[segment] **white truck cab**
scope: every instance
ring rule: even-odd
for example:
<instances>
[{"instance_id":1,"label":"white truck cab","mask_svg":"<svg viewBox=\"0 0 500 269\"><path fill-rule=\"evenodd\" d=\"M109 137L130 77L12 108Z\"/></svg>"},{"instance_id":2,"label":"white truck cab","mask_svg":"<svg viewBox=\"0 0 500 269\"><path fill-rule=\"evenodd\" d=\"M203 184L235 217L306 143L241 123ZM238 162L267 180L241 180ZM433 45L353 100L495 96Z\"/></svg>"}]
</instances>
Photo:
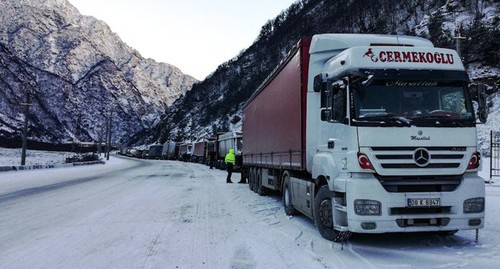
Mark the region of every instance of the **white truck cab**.
<instances>
[{"instance_id":1,"label":"white truck cab","mask_svg":"<svg viewBox=\"0 0 500 269\"><path fill-rule=\"evenodd\" d=\"M366 35L327 34L314 36L311 42L310 53L308 107L319 107L320 118L313 113L307 114L307 148L308 167L313 179L324 178L332 194L331 207L325 205L315 213L316 222L328 237L335 237L341 232L375 233L433 231L453 232L464 229L476 229L484 227L484 213L485 195L484 180L478 176L480 156L477 150L476 119L468 88L469 79L458 54L454 50L434 48L431 42L420 38L409 37ZM333 215L332 222L323 216ZM329 229L334 234L328 236Z\"/></svg>"}]
</instances>

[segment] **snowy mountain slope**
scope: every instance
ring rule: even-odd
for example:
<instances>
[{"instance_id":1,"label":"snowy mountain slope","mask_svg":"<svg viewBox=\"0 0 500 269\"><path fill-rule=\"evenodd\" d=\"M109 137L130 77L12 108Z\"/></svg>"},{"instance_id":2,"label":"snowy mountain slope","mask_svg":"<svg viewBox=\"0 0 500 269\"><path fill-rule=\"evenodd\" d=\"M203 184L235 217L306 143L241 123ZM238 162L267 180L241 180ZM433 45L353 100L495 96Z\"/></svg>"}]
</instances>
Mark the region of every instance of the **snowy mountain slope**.
<instances>
[{"instance_id":1,"label":"snowy mountain slope","mask_svg":"<svg viewBox=\"0 0 500 269\"><path fill-rule=\"evenodd\" d=\"M30 108L30 139L46 142L60 142L68 140L97 141L104 127L107 115L114 114L113 134L117 143L125 143L136 133L149 129L158 122L159 115L182 94L189 90L196 79L184 74L176 67L144 58L135 50L126 45L105 23L92 17L83 16L67 0L1 0L0 5L0 92L2 96L0 102L0 138L19 138L23 119L20 103L25 101L27 93L30 92L33 104Z\"/></svg>"},{"instance_id":2,"label":"snowy mountain slope","mask_svg":"<svg viewBox=\"0 0 500 269\"><path fill-rule=\"evenodd\" d=\"M337 1L315 0L303 0L295 3L291 7L263 26L260 34L252 45L231 60L222 64L205 80L197 84L182 98L178 100L167 111L161 122L145 140L151 142L158 140L162 142L171 139L180 141L201 139L210 136L215 132L241 128L241 118L242 106L245 102L298 40L302 37L319 33L359 33L400 34L421 36L430 39L437 47L456 48L457 29L462 25L461 35L468 38L461 41L462 56L473 81L487 83L490 93L496 91L500 85L500 42L500 2L492 0L443 0L439 1L423 0L400 1L396 0L376 0L367 2L363 0ZM489 120L496 117L494 112Z\"/></svg>"}]
</instances>

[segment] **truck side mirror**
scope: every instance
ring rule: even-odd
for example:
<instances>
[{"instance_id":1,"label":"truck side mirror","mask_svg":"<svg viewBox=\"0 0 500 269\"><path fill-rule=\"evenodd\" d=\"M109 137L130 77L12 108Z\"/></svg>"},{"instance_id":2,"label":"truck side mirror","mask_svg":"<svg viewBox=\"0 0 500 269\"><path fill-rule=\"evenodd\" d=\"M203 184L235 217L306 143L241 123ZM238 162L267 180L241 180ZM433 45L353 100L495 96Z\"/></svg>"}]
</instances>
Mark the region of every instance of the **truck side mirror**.
<instances>
[{"instance_id":1,"label":"truck side mirror","mask_svg":"<svg viewBox=\"0 0 500 269\"><path fill-rule=\"evenodd\" d=\"M488 108L487 99L486 86L482 83L478 85L478 104L479 108L478 111L478 115L480 122L485 123L486 123L488 115Z\"/></svg>"},{"instance_id":2,"label":"truck side mirror","mask_svg":"<svg viewBox=\"0 0 500 269\"><path fill-rule=\"evenodd\" d=\"M481 123L486 123L488 115L488 105L487 100L486 85L482 83L475 85L472 86L474 91L475 91L478 104L478 118Z\"/></svg>"}]
</instances>

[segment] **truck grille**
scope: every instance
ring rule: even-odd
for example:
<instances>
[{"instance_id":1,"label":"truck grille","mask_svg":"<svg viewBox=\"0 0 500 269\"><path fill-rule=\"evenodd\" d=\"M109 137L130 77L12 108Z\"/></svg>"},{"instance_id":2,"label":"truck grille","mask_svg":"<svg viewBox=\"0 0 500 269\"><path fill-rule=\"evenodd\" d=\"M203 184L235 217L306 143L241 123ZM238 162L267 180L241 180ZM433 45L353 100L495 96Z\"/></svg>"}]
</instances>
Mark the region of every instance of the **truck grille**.
<instances>
[{"instance_id":1,"label":"truck grille","mask_svg":"<svg viewBox=\"0 0 500 269\"><path fill-rule=\"evenodd\" d=\"M386 191L391 192L399 193L408 192L449 192L453 191L461 184L463 177L462 175L443 176L442 175L434 176L387 176L375 175L379 181Z\"/></svg>"},{"instance_id":2,"label":"truck grille","mask_svg":"<svg viewBox=\"0 0 500 269\"><path fill-rule=\"evenodd\" d=\"M397 219L396 222L397 223L399 227L404 228L409 227L430 226L441 227L446 226L450 223L450 218L425 218L421 219Z\"/></svg>"},{"instance_id":3,"label":"truck grille","mask_svg":"<svg viewBox=\"0 0 500 269\"><path fill-rule=\"evenodd\" d=\"M466 148L464 147L429 147L425 148L415 147L372 147L371 149L375 157L375 158L382 168L387 169L435 169L458 168L461 164L465 156ZM424 163L419 163L419 157L424 157L421 162L428 161ZM424 154L426 156L420 156Z\"/></svg>"}]
</instances>

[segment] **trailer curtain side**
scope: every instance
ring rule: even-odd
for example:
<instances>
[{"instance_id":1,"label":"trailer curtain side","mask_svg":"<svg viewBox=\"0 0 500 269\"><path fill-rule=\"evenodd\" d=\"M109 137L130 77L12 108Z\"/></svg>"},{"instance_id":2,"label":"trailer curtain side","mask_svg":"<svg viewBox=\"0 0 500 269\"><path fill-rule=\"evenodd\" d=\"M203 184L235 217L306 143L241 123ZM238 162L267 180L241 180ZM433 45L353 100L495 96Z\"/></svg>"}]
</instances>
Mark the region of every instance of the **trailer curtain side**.
<instances>
[{"instance_id":1,"label":"trailer curtain side","mask_svg":"<svg viewBox=\"0 0 500 269\"><path fill-rule=\"evenodd\" d=\"M289 56L259 88L246 105L244 110L243 125L243 165L254 165L280 168L305 169L305 134L306 100L310 38L305 38L300 41L297 47Z\"/></svg>"}]
</instances>

